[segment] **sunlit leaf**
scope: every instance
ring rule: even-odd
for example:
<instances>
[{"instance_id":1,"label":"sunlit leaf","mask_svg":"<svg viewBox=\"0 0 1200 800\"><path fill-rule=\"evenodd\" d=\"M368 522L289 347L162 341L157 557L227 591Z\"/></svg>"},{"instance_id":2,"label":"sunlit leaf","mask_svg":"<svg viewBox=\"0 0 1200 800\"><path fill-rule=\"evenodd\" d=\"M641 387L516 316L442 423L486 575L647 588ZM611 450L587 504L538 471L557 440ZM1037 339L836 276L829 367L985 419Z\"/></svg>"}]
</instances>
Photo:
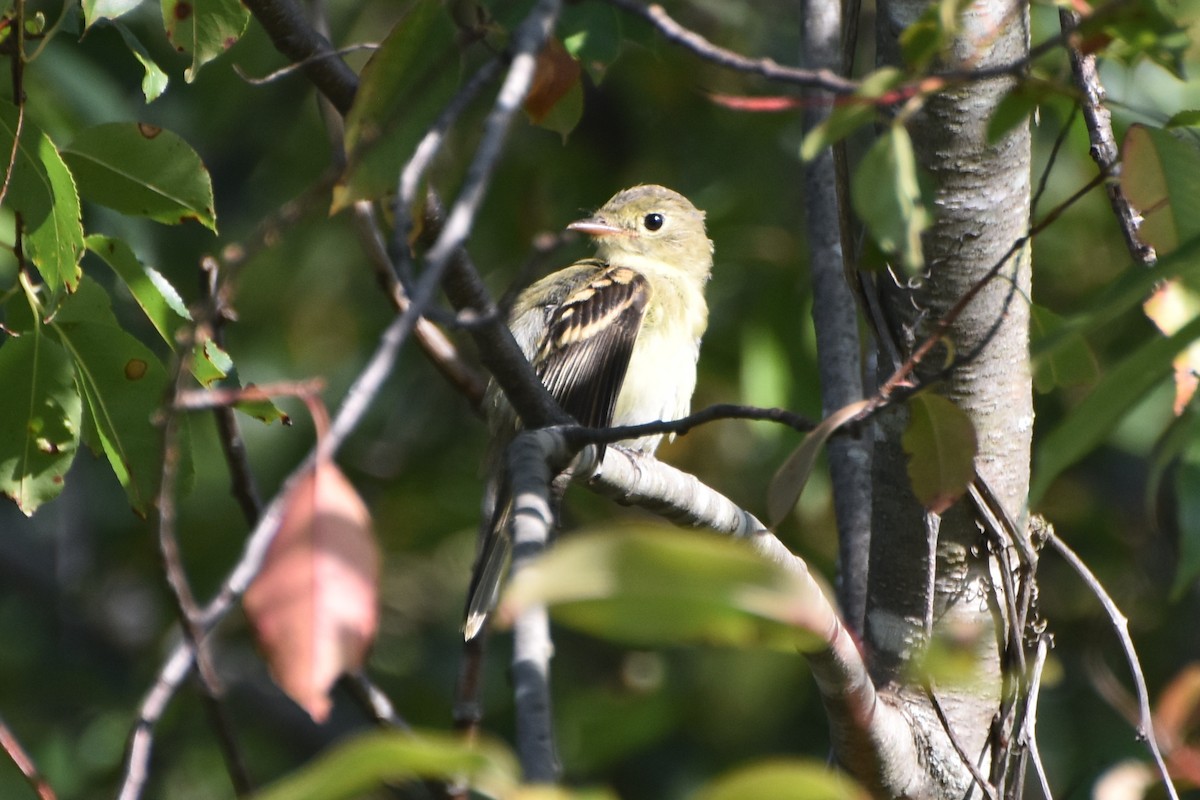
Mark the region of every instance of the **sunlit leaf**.
<instances>
[{"instance_id":1,"label":"sunlit leaf","mask_svg":"<svg viewBox=\"0 0 1200 800\"><path fill-rule=\"evenodd\" d=\"M9 209L20 214L26 242L25 252L52 292L75 288L80 276L79 261L83 253L83 235L78 194L71 175L53 144L27 116L20 123L20 140L11 176L6 179L8 188L3 204ZM0 100L0 173L6 174L18 128L18 109L9 102Z\"/></svg>"},{"instance_id":2,"label":"sunlit leaf","mask_svg":"<svg viewBox=\"0 0 1200 800\"><path fill-rule=\"evenodd\" d=\"M64 156L79 184L81 194L86 198L126 214L145 217L172 225L193 220L216 232L216 221L210 176L196 152L176 134L153 125L141 123L107 123L82 130L64 151Z\"/></svg>"},{"instance_id":3,"label":"sunlit leaf","mask_svg":"<svg viewBox=\"0 0 1200 800\"><path fill-rule=\"evenodd\" d=\"M203 65L218 57L235 44L244 32L249 21L250 11L238 0L161 0L162 15L168 39L178 52L188 54L192 57L191 65L185 72L185 80L190 83Z\"/></svg>"},{"instance_id":4,"label":"sunlit leaf","mask_svg":"<svg viewBox=\"0 0 1200 800\"><path fill-rule=\"evenodd\" d=\"M66 472L74 459L80 438L82 402L75 385L71 359L60 346L36 328L17 338L9 338L0 347L0 384L5 388L0 394L0 492L14 500L23 513L30 516L44 503L54 498L62 491Z\"/></svg>"},{"instance_id":5,"label":"sunlit leaf","mask_svg":"<svg viewBox=\"0 0 1200 800\"><path fill-rule=\"evenodd\" d=\"M767 797L773 800L868 800L869 794L851 780L823 762L797 759L778 759L765 761L737 769L718 778L693 795L691 800L762 800Z\"/></svg>"},{"instance_id":6,"label":"sunlit leaf","mask_svg":"<svg viewBox=\"0 0 1200 800\"><path fill-rule=\"evenodd\" d=\"M746 544L709 534L687 533L661 525L649 524L641 527L573 534L515 577L502 598L497 614L501 624L510 624L529 605L547 604L558 621L592 634L620 642L638 645L699 642L741 646L759 646L788 650L815 646L824 632L807 627L814 599L812 586L751 550Z\"/></svg>"},{"instance_id":7,"label":"sunlit leaf","mask_svg":"<svg viewBox=\"0 0 1200 800\"><path fill-rule=\"evenodd\" d=\"M165 368L152 352L117 324L104 290L89 278L83 278L77 292L66 300L49 326L74 363L77 386L85 401L85 442L104 453L135 511L145 516L153 503L159 482L162 451L162 433L153 420L162 402L168 379Z\"/></svg>"},{"instance_id":8,"label":"sunlit leaf","mask_svg":"<svg viewBox=\"0 0 1200 800\"><path fill-rule=\"evenodd\" d=\"M178 293L162 274L140 262L127 243L121 240L99 235L90 235L85 240L88 249L102 259L125 285L163 340L173 348L175 344L175 333L191 316Z\"/></svg>"},{"instance_id":9,"label":"sunlit leaf","mask_svg":"<svg viewBox=\"0 0 1200 800\"><path fill-rule=\"evenodd\" d=\"M558 27L564 47L587 71L594 82L600 83L607 69L620 55L622 41L620 19L617 9L602 3L571 3L564 5L559 20Z\"/></svg>"},{"instance_id":10,"label":"sunlit leaf","mask_svg":"<svg viewBox=\"0 0 1200 800\"><path fill-rule=\"evenodd\" d=\"M879 112L880 98L900 85L904 79L903 73L892 67L884 67L863 78L860 89L855 95L838 99L828 117L805 135L800 152L803 161L810 161L824 149L846 137L858 129L875 121Z\"/></svg>"},{"instance_id":11,"label":"sunlit leaf","mask_svg":"<svg viewBox=\"0 0 1200 800\"><path fill-rule=\"evenodd\" d=\"M169 79L166 73L157 63L143 44L127 26L120 22L115 21L111 24L117 29L129 50L143 67L144 75L141 86L146 103L150 103L160 97L167 87Z\"/></svg>"},{"instance_id":12,"label":"sunlit leaf","mask_svg":"<svg viewBox=\"0 0 1200 800\"><path fill-rule=\"evenodd\" d=\"M93 25L98 19L114 19L132 10L142 4L145 0L83 0L82 4L86 27Z\"/></svg>"},{"instance_id":13,"label":"sunlit leaf","mask_svg":"<svg viewBox=\"0 0 1200 800\"><path fill-rule=\"evenodd\" d=\"M1164 338L1156 337L1136 350L1111 369L1087 398L1074 409L1061 424L1042 439L1037 451L1030 495L1031 505L1038 501L1055 478L1064 470L1093 449L1109 435L1118 421L1152 388L1172 373L1172 362L1175 356L1200 336L1200 318L1193 320L1172 336Z\"/></svg>"},{"instance_id":14,"label":"sunlit leaf","mask_svg":"<svg viewBox=\"0 0 1200 800\"><path fill-rule=\"evenodd\" d=\"M515 758L506 747L483 736L475 736L471 742L460 736L427 732L376 731L357 735L253 796L253 800L350 800L384 784L421 778L465 783L472 788L491 797L510 797L518 782L519 769Z\"/></svg>"},{"instance_id":15,"label":"sunlit leaf","mask_svg":"<svg viewBox=\"0 0 1200 800\"><path fill-rule=\"evenodd\" d=\"M790 514L808 481L817 458L830 436L852 419L866 407L868 401L858 401L831 414L809 432L776 472L769 486L767 499L769 526L773 529Z\"/></svg>"},{"instance_id":16,"label":"sunlit leaf","mask_svg":"<svg viewBox=\"0 0 1200 800\"><path fill-rule=\"evenodd\" d=\"M399 171L457 86L459 74L458 50L455 44L455 29L445 8L436 0L418 0L393 29L365 66L352 108L346 118L346 151L349 162L345 174L334 189L332 211L336 212L357 200L378 198L394 190Z\"/></svg>"},{"instance_id":17,"label":"sunlit leaf","mask_svg":"<svg viewBox=\"0 0 1200 800\"><path fill-rule=\"evenodd\" d=\"M932 221L926 202L910 137L902 125L893 125L879 137L861 161L854 174L852 198L855 209L875 241L883 251L897 258L908 275L916 274L925 266L920 235Z\"/></svg>"},{"instance_id":18,"label":"sunlit leaf","mask_svg":"<svg viewBox=\"0 0 1200 800\"><path fill-rule=\"evenodd\" d=\"M902 438L903 449L909 455L908 472L915 496L928 510L941 514L963 494L974 477L974 459L977 449L976 433L971 420L962 409L941 395L926 391L908 399L909 421Z\"/></svg>"},{"instance_id":19,"label":"sunlit leaf","mask_svg":"<svg viewBox=\"0 0 1200 800\"><path fill-rule=\"evenodd\" d=\"M1065 334L1060 345L1032 359L1035 389L1040 393L1047 393L1054 389L1090 385L1099 379L1100 369L1095 356L1081 333L1075 332ZM1064 320L1058 315L1043 306L1031 303L1030 326L1030 337L1037 342L1055 335L1064 328Z\"/></svg>"},{"instance_id":20,"label":"sunlit leaf","mask_svg":"<svg viewBox=\"0 0 1200 800\"><path fill-rule=\"evenodd\" d=\"M1157 288L1154 294L1144 303L1143 308L1147 316L1161 332L1168 336L1175 333L1186 324L1200 315L1200 295L1178 280L1165 282ZM1174 360L1176 392L1175 396L1174 411L1177 416L1182 414L1196 392L1198 375L1200 375L1200 341L1194 342L1176 356Z\"/></svg>"},{"instance_id":21,"label":"sunlit leaf","mask_svg":"<svg viewBox=\"0 0 1200 800\"><path fill-rule=\"evenodd\" d=\"M1141 239L1154 247L1159 254L1166 254L1185 242L1200 235L1200 147L1165 130L1139 125L1131 125L1122 144L1121 186L1130 202L1144 216L1138 234Z\"/></svg>"},{"instance_id":22,"label":"sunlit leaf","mask_svg":"<svg viewBox=\"0 0 1200 800\"><path fill-rule=\"evenodd\" d=\"M259 572L245 594L243 604L277 684L318 723L324 721L331 711L330 691L341 673L361 668L377 630L380 556L367 507L333 462L320 458L312 470L298 479L285 498L285 513Z\"/></svg>"}]
</instances>

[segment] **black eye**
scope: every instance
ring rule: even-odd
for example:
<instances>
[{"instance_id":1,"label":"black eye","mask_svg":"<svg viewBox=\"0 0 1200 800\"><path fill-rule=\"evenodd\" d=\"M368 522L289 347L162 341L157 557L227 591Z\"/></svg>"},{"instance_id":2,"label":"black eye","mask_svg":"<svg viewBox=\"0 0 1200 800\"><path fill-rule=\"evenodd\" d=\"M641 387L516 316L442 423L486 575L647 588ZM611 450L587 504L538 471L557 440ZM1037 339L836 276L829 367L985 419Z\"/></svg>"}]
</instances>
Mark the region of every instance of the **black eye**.
<instances>
[{"instance_id":1,"label":"black eye","mask_svg":"<svg viewBox=\"0 0 1200 800\"><path fill-rule=\"evenodd\" d=\"M664 225L664 217L658 213L650 213L645 216L643 223L646 229L653 232L658 230Z\"/></svg>"}]
</instances>

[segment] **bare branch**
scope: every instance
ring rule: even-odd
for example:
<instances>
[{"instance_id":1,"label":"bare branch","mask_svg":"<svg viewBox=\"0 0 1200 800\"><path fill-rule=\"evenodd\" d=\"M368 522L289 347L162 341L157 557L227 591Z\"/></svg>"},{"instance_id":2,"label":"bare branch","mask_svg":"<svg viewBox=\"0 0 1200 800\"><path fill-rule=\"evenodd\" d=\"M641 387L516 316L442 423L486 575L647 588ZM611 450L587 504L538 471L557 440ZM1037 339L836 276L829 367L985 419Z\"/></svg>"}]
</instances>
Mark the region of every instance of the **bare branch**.
<instances>
[{"instance_id":1,"label":"bare branch","mask_svg":"<svg viewBox=\"0 0 1200 800\"><path fill-rule=\"evenodd\" d=\"M22 746L16 736L3 719L0 719L0 747L17 767L40 800L56 800L56 796L52 788L39 771L35 763Z\"/></svg>"},{"instance_id":2,"label":"bare branch","mask_svg":"<svg viewBox=\"0 0 1200 800\"><path fill-rule=\"evenodd\" d=\"M1134 682L1139 712L1137 733L1139 738L1144 740L1155 762L1169 796L1174 800L1178 800L1178 794L1168 771L1157 741L1147 688L1137 653L1128 629L1128 621L1101 583L1077 554L1048 527L1045 532L1046 539L1076 572L1103 607L1120 642Z\"/></svg>"}]
</instances>

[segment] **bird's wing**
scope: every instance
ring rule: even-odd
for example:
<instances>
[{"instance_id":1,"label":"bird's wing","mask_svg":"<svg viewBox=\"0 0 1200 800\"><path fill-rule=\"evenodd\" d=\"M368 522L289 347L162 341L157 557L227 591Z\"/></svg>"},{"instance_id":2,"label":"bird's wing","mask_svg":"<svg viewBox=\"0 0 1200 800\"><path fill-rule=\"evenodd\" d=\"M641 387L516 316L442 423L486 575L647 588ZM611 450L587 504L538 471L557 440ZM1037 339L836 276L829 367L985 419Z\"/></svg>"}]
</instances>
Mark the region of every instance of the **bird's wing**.
<instances>
[{"instance_id":1,"label":"bird's wing","mask_svg":"<svg viewBox=\"0 0 1200 800\"><path fill-rule=\"evenodd\" d=\"M627 267L609 266L552 309L547 326L547 333L536 354L533 365L538 376L563 409L584 426L604 427L610 424L651 291L649 284L643 275Z\"/></svg>"}]
</instances>

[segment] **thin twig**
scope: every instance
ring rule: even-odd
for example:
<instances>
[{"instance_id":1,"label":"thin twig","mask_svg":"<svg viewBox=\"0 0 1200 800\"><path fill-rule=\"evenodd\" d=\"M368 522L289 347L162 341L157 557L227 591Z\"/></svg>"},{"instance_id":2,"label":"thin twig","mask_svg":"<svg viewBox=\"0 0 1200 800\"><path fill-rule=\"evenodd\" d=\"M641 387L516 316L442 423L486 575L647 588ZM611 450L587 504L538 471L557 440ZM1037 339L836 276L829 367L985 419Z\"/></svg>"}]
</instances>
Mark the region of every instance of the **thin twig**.
<instances>
[{"instance_id":1,"label":"thin twig","mask_svg":"<svg viewBox=\"0 0 1200 800\"><path fill-rule=\"evenodd\" d=\"M236 64L232 67L235 73L244 81L253 86L260 86L272 83L290 75L321 59L340 57L347 54L364 50L373 51L378 49L380 45L376 43L358 43L326 52L318 53L300 62L293 62L261 77L253 77L244 72L242 68Z\"/></svg>"},{"instance_id":2,"label":"thin twig","mask_svg":"<svg viewBox=\"0 0 1200 800\"><path fill-rule=\"evenodd\" d=\"M1038 776L1041 789L1046 800L1054 800L1039 749L1036 733L1038 706L1043 669L1048 655L1049 643L1048 637L1043 635L1039 637L1030 676L1025 715L1019 734L1019 741L1028 749Z\"/></svg>"},{"instance_id":3,"label":"thin twig","mask_svg":"<svg viewBox=\"0 0 1200 800\"><path fill-rule=\"evenodd\" d=\"M1169 796L1174 800L1178 800L1178 794L1168 771L1157 741L1147 687L1138 656L1128 629L1128 621L1102 584L1074 551L1049 528L1046 532L1046 539L1076 572L1103 607L1120 642L1134 683L1139 713L1137 733L1147 744Z\"/></svg>"},{"instance_id":4,"label":"thin twig","mask_svg":"<svg viewBox=\"0 0 1200 800\"><path fill-rule=\"evenodd\" d=\"M927 681L921 686L953 748L963 764L968 770L983 793L987 795L990 800L998 800L995 787L991 785L960 742L935 693L932 684Z\"/></svg>"},{"instance_id":5,"label":"thin twig","mask_svg":"<svg viewBox=\"0 0 1200 800\"><path fill-rule=\"evenodd\" d=\"M39 771L36 765L8 725L0 717L0 746L20 771L40 800L56 800L56 796L52 788Z\"/></svg>"}]
</instances>

